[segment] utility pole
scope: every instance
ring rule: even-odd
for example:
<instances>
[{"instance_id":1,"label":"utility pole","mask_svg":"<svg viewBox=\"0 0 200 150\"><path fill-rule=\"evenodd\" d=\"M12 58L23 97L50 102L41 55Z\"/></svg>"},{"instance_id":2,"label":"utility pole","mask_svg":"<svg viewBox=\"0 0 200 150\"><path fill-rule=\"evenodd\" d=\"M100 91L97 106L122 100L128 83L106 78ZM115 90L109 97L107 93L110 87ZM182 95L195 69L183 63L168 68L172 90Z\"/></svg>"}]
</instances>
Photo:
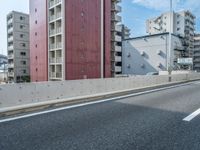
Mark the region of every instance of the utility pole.
<instances>
[{"instance_id":1,"label":"utility pole","mask_svg":"<svg viewBox=\"0 0 200 150\"><path fill-rule=\"evenodd\" d=\"M168 60L167 58L168 62L167 65L168 73L171 74L172 69L171 66L172 68L171 63L171 56L172 42L172 22L173 24L172 19L173 12L172 7L172 0L170 0L170 22L169 37L169 43L168 56Z\"/></svg>"}]
</instances>

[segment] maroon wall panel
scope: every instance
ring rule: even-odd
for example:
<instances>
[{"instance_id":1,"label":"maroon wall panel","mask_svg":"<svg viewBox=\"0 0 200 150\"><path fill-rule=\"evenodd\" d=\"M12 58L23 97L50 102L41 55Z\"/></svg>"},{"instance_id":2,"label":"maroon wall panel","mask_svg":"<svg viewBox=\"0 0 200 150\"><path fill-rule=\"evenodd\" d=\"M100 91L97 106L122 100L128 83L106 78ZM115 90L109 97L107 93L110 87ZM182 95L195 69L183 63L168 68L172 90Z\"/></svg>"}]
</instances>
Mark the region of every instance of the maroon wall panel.
<instances>
[{"instance_id":1,"label":"maroon wall panel","mask_svg":"<svg viewBox=\"0 0 200 150\"><path fill-rule=\"evenodd\" d=\"M99 78L101 73L100 74L101 62L100 64L101 58L101 53L100 40L101 42L100 30L101 26L100 25L100 0L83 0L85 1L77 0L66 0L66 23L66 51L66 79L69 80L73 79L94 78Z\"/></svg>"},{"instance_id":2,"label":"maroon wall panel","mask_svg":"<svg viewBox=\"0 0 200 150\"><path fill-rule=\"evenodd\" d=\"M48 60L47 38L47 0L31 0L29 1L30 5L30 58L31 80L32 82L41 81L47 81L48 79L48 67L47 62L48 64Z\"/></svg>"},{"instance_id":3,"label":"maroon wall panel","mask_svg":"<svg viewBox=\"0 0 200 150\"><path fill-rule=\"evenodd\" d=\"M104 23L104 77L107 78L111 77L111 0L104 0L104 20L105 18Z\"/></svg>"}]
</instances>

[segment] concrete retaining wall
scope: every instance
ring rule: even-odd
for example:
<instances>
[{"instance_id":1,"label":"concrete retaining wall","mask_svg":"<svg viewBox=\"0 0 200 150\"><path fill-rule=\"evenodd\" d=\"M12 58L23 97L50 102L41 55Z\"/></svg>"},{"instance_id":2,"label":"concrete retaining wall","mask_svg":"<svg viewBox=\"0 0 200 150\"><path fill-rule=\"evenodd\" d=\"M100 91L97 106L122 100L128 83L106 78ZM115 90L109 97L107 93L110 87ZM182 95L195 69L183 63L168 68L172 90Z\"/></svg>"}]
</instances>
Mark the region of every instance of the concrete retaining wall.
<instances>
[{"instance_id":1,"label":"concrete retaining wall","mask_svg":"<svg viewBox=\"0 0 200 150\"><path fill-rule=\"evenodd\" d=\"M0 110L4 108L23 105L30 104L36 104L39 102L44 102L58 100L66 100L71 98L80 97L84 96L101 94L118 92L121 91L132 90L137 88L141 88L149 86L153 86L168 83L170 77L166 75L160 76L139 76L131 77L117 78L103 79L81 80L70 81L52 82L35 83L15 84L0 85ZM200 79L200 74L191 74L171 75L171 82L177 82L191 80Z\"/></svg>"}]
</instances>

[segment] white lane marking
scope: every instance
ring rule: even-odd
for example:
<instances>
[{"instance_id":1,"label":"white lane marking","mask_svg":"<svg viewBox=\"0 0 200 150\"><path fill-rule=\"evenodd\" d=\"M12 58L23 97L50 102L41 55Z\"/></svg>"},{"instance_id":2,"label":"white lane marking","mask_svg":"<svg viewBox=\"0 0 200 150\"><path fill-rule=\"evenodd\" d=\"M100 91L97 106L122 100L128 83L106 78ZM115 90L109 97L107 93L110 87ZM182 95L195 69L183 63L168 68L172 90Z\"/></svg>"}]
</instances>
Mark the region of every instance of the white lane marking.
<instances>
[{"instance_id":1,"label":"white lane marking","mask_svg":"<svg viewBox=\"0 0 200 150\"><path fill-rule=\"evenodd\" d=\"M171 86L162 88L155 89L142 92L135 93L122 96L115 97L92 102L87 102L82 104L78 104L70 106L63 107L50 110L43 111L29 114L20 116L12 117L13 118L8 118L0 120L0 123L8 122L21 119L32 117L45 114L49 113L56 112L69 109L81 107L85 106L90 105L106 102L112 101L116 100L130 97L137 96L144 94L146 94L159 91L170 89L178 87L186 86L187 85L191 85L195 83L193 82L189 82L191 83L187 83L176 85Z\"/></svg>"},{"instance_id":2,"label":"white lane marking","mask_svg":"<svg viewBox=\"0 0 200 150\"><path fill-rule=\"evenodd\" d=\"M200 108L198 109L194 112L188 116L183 119L183 121L185 121L189 122L193 119L200 114Z\"/></svg>"},{"instance_id":3,"label":"white lane marking","mask_svg":"<svg viewBox=\"0 0 200 150\"><path fill-rule=\"evenodd\" d=\"M193 84L199 85L200 83L200 82L196 82Z\"/></svg>"}]
</instances>

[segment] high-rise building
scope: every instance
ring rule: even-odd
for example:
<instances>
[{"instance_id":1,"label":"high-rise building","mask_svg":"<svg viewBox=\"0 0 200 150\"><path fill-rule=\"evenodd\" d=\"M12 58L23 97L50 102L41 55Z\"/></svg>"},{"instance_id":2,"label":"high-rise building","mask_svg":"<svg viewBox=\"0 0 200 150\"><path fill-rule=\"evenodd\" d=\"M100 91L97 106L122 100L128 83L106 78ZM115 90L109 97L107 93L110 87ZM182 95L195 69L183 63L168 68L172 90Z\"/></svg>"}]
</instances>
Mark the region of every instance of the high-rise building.
<instances>
[{"instance_id":1,"label":"high-rise building","mask_svg":"<svg viewBox=\"0 0 200 150\"><path fill-rule=\"evenodd\" d=\"M29 59L29 16L30 15L19 12L13 11L7 15L7 42L8 62L8 81L11 82L28 82L30 79Z\"/></svg>"},{"instance_id":2,"label":"high-rise building","mask_svg":"<svg viewBox=\"0 0 200 150\"><path fill-rule=\"evenodd\" d=\"M171 33L172 33L178 36L183 39L183 43L185 47L185 50L184 57L193 57L193 48L194 50L193 40L195 28L195 17L191 12L187 11L180 11L182 12L177 12L169 13L171 12L165 13L157 17L150 19L149 18L146 22L146 30L150 35L155 34L170 32L170 21L171 23ZM171 22L170 20L170 16L172 17Z\"/></svg>"},{"instance_id":3,"label":"high-rise building","mask_svg":"<svg viewBox=\"0 0 200 150\"><path fill-rule=\"evenodd\" d=\"M48 81L67 80L91 78L109 77L114 76L117 72L115 69L115 65L121 60L121 56L116 55L118 49L114 44L119 40L121 40L116 33L117 28L117 24L121 21L121 17L116 14L121 11L121 7L116 4L121 0L82 0L78 1L74 0L30 0L30 37L31 75L32 81Z\"/></svg>"},{"instance_id":4,"label":"high-rise building","mask_svg":"<svg viewBox=\"0 0 200 150\"><path fill-rule=\"evenodd\" d=\"M200 72L200 34L195 34L194 39L194 50L193 65L193 69L199 72Z\"/></svg>"}]
</instances>

